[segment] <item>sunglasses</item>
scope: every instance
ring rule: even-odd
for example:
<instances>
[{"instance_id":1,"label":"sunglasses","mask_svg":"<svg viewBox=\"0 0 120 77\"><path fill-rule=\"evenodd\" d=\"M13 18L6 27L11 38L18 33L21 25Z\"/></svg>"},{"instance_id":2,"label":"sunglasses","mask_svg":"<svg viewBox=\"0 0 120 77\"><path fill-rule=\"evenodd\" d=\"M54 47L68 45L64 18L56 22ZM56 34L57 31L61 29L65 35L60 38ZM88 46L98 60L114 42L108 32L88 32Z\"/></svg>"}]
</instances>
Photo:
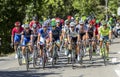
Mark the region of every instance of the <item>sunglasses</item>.
<instances>
[{"instance_id":1,"label":"sunglasses","mask_svg":"<svg viewBox=\"0 0 120 77\"><path fill-rule=\"evenodd\" d=\"M75 27L70 27L73 28Z\"/></svg>"}]
</instances>

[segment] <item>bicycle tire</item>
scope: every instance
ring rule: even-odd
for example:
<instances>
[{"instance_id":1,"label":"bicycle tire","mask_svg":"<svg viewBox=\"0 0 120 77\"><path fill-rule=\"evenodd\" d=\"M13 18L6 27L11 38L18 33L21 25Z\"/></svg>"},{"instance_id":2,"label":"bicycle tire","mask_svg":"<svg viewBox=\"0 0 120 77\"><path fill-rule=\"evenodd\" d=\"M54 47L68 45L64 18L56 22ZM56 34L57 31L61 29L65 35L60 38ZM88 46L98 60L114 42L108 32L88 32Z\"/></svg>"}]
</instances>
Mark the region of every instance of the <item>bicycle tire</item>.
<instances>
[{"instance_id":1,"label":"bicycle tire","mask_svg":"<svg viewBox=\"0 0 120 77\"><path fill-rule=\"evenodd\" d=\"M22 63L22 55L21 48L19 47L17 49L17 53L18 57L17 57L18 59L18 63L21 67Z\"/></svg>"},{"instance_id":2,"label":"bicycle tire","mask_svg":"<svg viewBox=\"0 0 120 77\"><path fill-rule=\"evenodd\" d=\"M26 68L27 72L29 68L29 50L27 46L26 48Z\"/></svg>"},{"instance_id":3,"label":"bicycle tire","mask_svg":"<svg viewBox=\"0 0 120 77\"><path fill-rule=\"evenodd\" d=\"M38 58L37 54L38 56L37 51L34 47L33 54L33 67L36 68L37 64L37 56Z\"/></svg>"}]
</instances>

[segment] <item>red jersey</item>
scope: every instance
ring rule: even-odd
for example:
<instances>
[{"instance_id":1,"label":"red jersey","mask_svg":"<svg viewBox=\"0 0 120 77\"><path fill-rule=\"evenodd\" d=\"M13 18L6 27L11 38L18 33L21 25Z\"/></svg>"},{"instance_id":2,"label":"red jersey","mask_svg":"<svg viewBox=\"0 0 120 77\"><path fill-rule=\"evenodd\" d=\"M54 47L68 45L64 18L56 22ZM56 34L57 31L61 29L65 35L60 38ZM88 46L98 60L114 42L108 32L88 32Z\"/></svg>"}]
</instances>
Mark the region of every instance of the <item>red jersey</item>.
<instances>
[{"instance_id":1,"label":"red jersey","mask_svg":"<svg viewBox=\"0 0 120 77\"><path fill-rule=\"evenodd\" d=\"M95 24L95 29L96 27L95 34L96 35L98 35L98 28L101 26L99 24Z\"/></svg>"},{"instance_id":2,"label":"red jersey","mask_svg":"<svg viewBox=\"0 0 120 77\"><path fill-rule=\"evenodd\" d=\"M14 37L15 33L19 34L24 30L21 26L18 30L15 26L12 30L12 34Z\"/></svg>"},{"instance_id":3,"label":"red jersey","mask_svg":"<svg viewBox=\"0 0 120 77\"><path fill-rule=\"evenodd\" d=\"M40 23L33 20L34 21L31 21L29 25L30 25L30 28L32 28L33 24L36 24L37 26L37 28L41 28L41 27Z\"/></svg>"}]
</instances>

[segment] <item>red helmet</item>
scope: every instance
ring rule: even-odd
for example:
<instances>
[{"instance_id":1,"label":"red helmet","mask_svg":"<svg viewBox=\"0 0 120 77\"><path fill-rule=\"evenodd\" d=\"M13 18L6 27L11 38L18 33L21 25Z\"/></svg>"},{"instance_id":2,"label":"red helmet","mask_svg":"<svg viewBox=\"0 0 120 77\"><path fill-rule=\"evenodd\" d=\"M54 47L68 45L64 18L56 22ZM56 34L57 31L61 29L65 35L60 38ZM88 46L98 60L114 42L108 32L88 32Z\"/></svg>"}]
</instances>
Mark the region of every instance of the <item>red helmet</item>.
<instances>
[{"instance_id":1,"label":"red helmet","mask_svg":"<svg viewBox=\"0 0 120 77\"><path fill-rule=\"evenodd\" d=\"M15 26L20 26L21 24L18 20L16 23L15 21Z\"/></svg>"},{"instance_id":2,"label":"red helmet","mask_svg":"<svg viewBox=\"0 0 120 77\"><path fill-rule=\"evenodd\" d=\"M61 23L64 24L64 20L62 19L61 18Z\"/></svg>"},{"instance_id":3,"label":"red helmet","mask_svg":"<svg viewBox=\"0 0 120 77\"><path fill-rule=\"evenodd\" d=\"M71 20L71 17L73 16L67 16L67 19L70 20Z\"/></svg>"}]
</instances>

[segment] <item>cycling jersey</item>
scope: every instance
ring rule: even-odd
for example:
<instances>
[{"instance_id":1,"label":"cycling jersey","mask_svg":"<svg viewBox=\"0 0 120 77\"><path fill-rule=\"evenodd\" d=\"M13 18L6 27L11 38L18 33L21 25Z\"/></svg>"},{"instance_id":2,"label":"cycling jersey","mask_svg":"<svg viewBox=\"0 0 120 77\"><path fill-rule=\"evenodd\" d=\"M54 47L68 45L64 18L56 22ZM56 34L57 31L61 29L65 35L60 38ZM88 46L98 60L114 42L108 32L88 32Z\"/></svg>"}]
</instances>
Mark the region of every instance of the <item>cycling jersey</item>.
<instances>
[{"instance_id":1,"label":"cycling jersey","mask_svg":"<svg viewBox=\"0 0 120 77\"><path fill-rule=\"evenodd\" d=\"M98 35L98 30L100 26L100 24L95 24L95 35Z\"/></svg>"},{"instance_id":2,"label":"cycling jersey","mask_svg":"<svg viewBox=\"0 0 120 77\"><path fill-rule=\"evenodd\" d=\"M110 31L111 33L111 28L109 27L108 26L105 30L102 25L99 30L100 35L103 36L108 36L109 34Z\"/></svg>"},{"instance_id":3,"label":"cycling jersey","mask_svg":"<svg viewBox=\"0 0 120 77\"><path fill-rule=\"evenodd\" d=\"M93 36L93 32L95 31L95 27L93 26L94 27L89 27L88 26L87 31L89 38L92 38Z\"/></svg>"},{"instance_id":4,"label":"cycling jersey","mask_svg":"<svg viewBox=\"0 0 120 77\"><path fill-rule=\"evenodd\" d=\"M38 34L40 34L40 44L44 44L46 39L50 38L49 37L49 34L52 33L51 30L47 30L46 33L43 28L42 28L38 30Z\"/></svg>"},{"instance_id":5,"label":"cycling jersey","mask_svg":"<svg viewBox=\"0 0 120 77\"><path fill-rule=\"evenodd\" d=\"M30 27L31 28L32 28L33 24L36 24L38 29L42 27L41 26L40 23L33 20L34 21L31 21L29 25Z\"/></svg>"},{"instance_id":6,"label":"cycling jersey","mask_svg":"<svg viewBox=\"0 0 120 77\"><path fill-rule=\"evenodd\" d=\"M12 35L14 39L14 44L16 42L20 42L21 37L20 33L24 30L23 29L21 26L19 30L14 27L12 30Z\"/></svg>"},{"instance_id":7,"label":"cycling jersey","mask_svg":"<svg viewBox=\"0 0 120 77\"><path fill-rule=\"evenodd\" d=\"M56 28L55 30L52 30L52 36L55 41L59 40L60 32L60 30Z\"/></svg>"},{"instance_id":8,"label":"cycling jersey","mask_svg":"<svg viewBox=\"0 0 120 77\"><path fill-rule=\"evenodd\" d=\"M27 32L25 29L22 34L23 36L24 34L24 36L23 40L22 45L25 45L30 42L30 38L32 34L33 36L33 32L34 31L30 30Z\"/></svg>"},{"instance_id":9,"label":"cycling jersey","mask_svg":"<svg viewBox=\"0 0 120 77\"><path fill-rule=\"evenodd\" d=\"M73 32L70 27L69 31L69 34L68 34L71 39L71 42L72 40L75 44L77 41L78 31L77 33L76 28Z\"/></svg>"},{"instance_id":10,"label":"cycling jersey","mask_svg":"<svg viewBox=\"0 0 120 77\"><path fill-rule=\"evenodd\" d=\"M86 25L82 26L79 25L77 26L76 27L78 31L77 31L80 35L81 41L83 37L86 33L87 27Z\"/></svg>"}]
</instances>

